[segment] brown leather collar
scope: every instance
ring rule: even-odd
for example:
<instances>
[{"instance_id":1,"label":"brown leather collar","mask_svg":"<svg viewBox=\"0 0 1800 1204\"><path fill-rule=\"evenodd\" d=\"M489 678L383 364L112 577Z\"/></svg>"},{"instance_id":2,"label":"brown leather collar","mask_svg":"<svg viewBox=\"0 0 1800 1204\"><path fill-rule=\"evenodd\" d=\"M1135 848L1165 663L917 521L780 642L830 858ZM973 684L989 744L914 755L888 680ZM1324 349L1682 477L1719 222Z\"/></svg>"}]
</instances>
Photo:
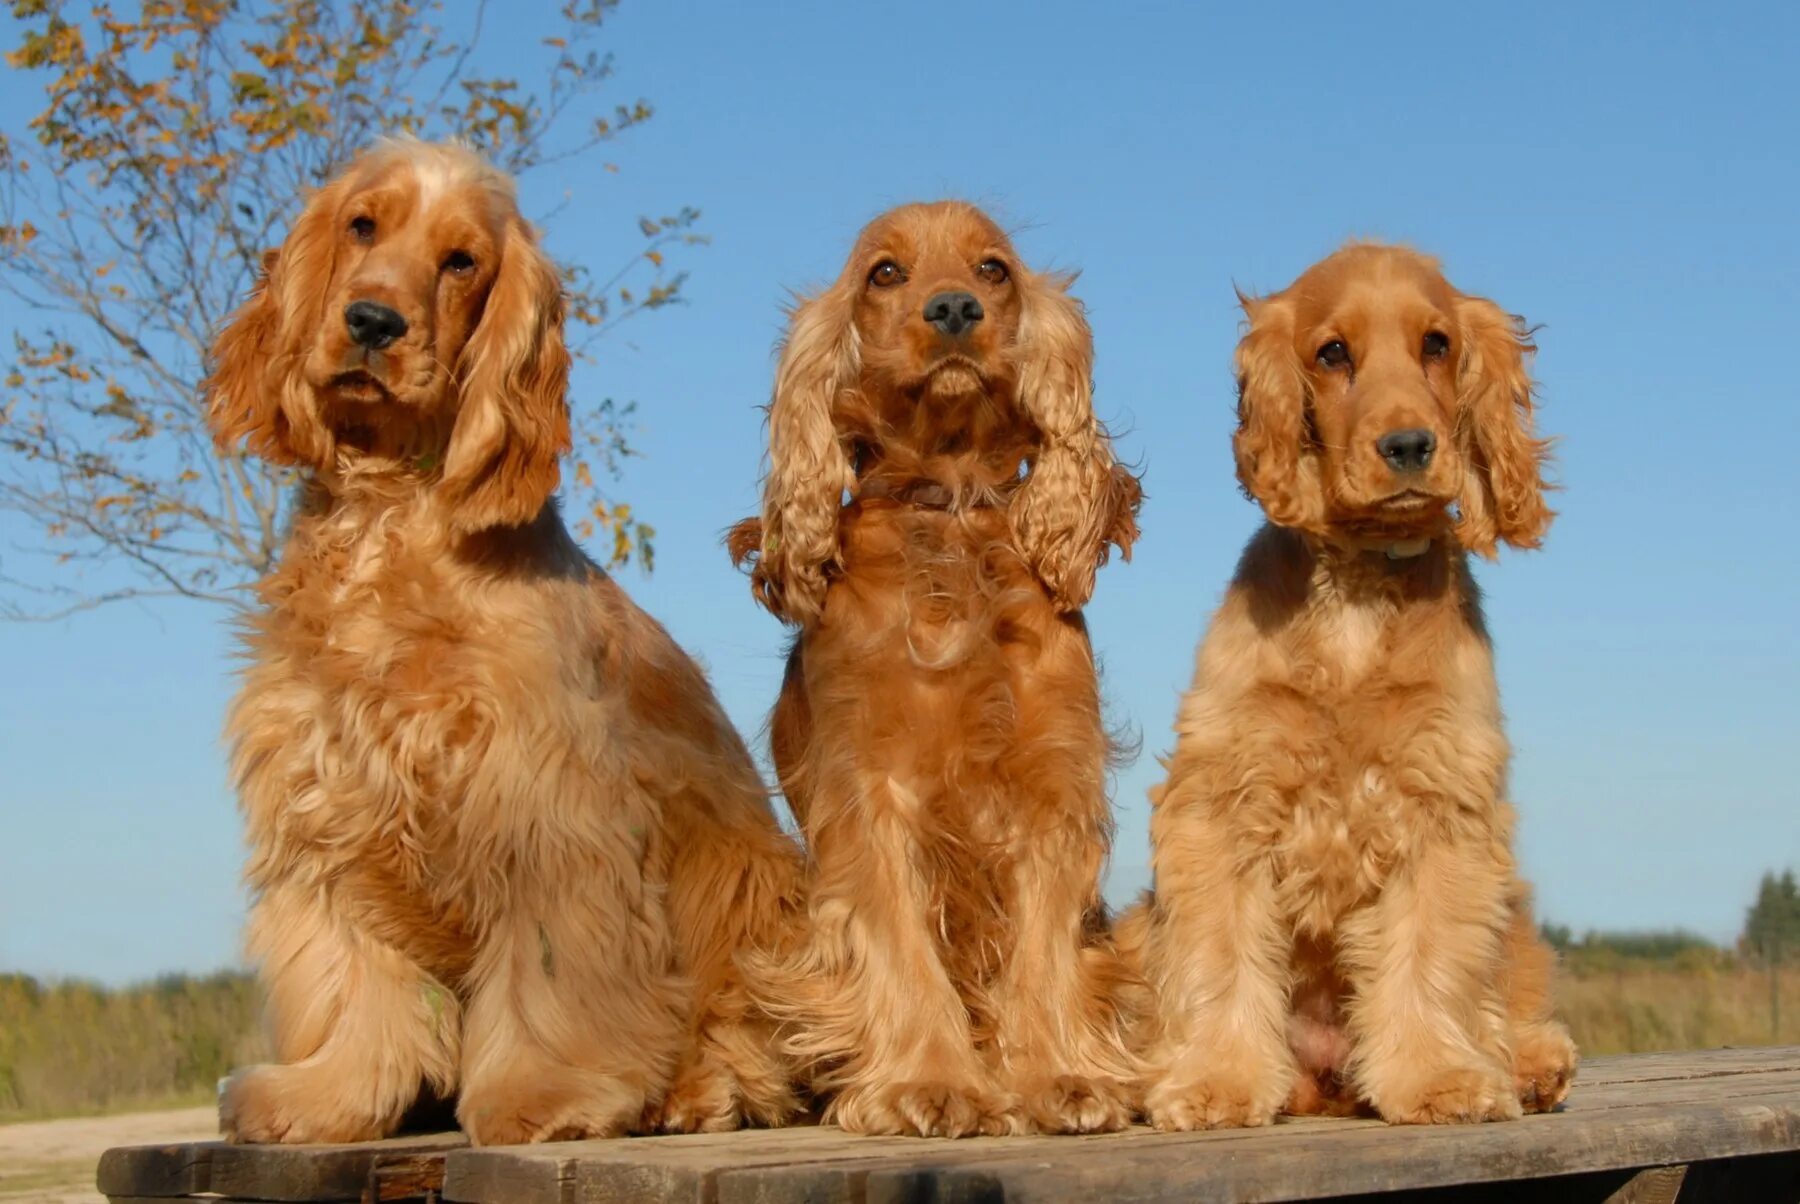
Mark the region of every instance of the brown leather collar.
<instances>
[{"instance_id":1,"label":"brown leather collar","mask_svg":"<svg viewBox=\"0 0 1800 1204\"><path fill-rule=\"evenodd\" d=\"M966 495L959 499L955 491L940 482L924 479L898 482L887 478L876 478L859 482L856 492L857 500L887 500L928 509L949 510L955 508L991 508L997 504L992 495L985 492Z\"/></svg>"}]
</instances>

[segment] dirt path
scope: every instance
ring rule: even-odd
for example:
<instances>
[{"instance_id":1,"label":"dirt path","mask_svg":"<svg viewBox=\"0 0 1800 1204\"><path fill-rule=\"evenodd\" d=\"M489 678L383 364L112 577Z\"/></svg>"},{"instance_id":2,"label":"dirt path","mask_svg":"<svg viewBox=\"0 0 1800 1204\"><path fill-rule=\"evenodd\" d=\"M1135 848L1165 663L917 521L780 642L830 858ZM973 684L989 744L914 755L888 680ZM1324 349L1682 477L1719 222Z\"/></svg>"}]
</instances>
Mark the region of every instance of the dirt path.
<instances>
[{"instance_id":1,"label":"dirt path","mask_svg":"<svg viewBox=\"0 0 1800 1204\"><path fill-rule=\"evenodd\" d=\"M94 1170L101 1152L113 1146L208 1139L217 1134L217 1114L212 1106L177 1110L0 1125L0 1204L105 1204L94 1188Z\"/></svg>"}]
</instances>

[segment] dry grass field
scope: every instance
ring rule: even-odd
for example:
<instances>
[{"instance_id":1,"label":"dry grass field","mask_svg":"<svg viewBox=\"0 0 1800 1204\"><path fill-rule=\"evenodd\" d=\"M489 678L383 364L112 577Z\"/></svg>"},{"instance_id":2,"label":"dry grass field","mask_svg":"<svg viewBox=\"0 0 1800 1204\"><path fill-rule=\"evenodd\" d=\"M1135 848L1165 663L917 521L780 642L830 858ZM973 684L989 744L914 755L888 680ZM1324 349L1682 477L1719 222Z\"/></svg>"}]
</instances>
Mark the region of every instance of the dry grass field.
<instances>
[{"instance_id":1,"label":"dry grass field","mask_svg":"<svg viewBox=\"0 0 1800 1204\"><path fill-rule=\"evenodd\" d=\"M1779 1032L1772 1023L1770 976L1766 970L1731 963L1725 967L1642 964L1608 970L1564 971L1558 999L1560 1009L1585 1055L1800 1043L1800 968L1784 969L1779 980Z\"/></svg>"}]
</instances>

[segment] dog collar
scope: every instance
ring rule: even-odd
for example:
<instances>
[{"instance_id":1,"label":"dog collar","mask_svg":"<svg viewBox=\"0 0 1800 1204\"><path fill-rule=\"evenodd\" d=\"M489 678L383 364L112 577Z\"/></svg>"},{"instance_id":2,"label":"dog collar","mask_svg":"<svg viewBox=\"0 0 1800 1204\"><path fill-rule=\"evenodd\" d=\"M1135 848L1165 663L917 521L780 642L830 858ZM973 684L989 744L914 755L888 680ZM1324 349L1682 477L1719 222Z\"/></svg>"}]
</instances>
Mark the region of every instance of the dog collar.
<instances>
[{"instance_id":1,"label":"dog collar","mask_svg":"<svg viewBox=\"0 0 1800 1204\"><path fill-rule=\"evenodd\" d=\"M875 478L859 483L856 495L858 500L889 500L928 509L949 510L960 506L974 508L990 507L995 504L992 500L978 495L959 498L954 490L939 482L927 479L921 479L897 483L887 478Z\"/></svg>"},{"instance_id":2,"label":"dog collar","mask_svg":"<svg viewBox=\"0 0 1800 1204\"><path fill-rule=\"evenodd\" d=\"M1421 537L1412 540L1398 541L1388 544L1382 549L1389 560L1396 561L1411 559L1423 555L1430 548L1432 541L1430 537Z\"/></svg>"}]
</instances>

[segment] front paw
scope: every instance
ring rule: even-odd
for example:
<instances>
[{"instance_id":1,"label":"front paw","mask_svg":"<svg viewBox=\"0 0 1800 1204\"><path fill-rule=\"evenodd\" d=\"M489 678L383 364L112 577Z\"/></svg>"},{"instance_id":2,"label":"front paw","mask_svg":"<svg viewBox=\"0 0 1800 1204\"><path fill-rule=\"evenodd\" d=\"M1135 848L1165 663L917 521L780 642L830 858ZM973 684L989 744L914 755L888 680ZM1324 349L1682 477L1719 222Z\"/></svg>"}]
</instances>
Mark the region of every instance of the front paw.
<instances>
[{"instance_id":1,"label":"front paw","mask_svg":"<svg viewBox=\"0 0 1800 1204\"><path fill-rule=\"evenodd\" d=\"M463 1093L456 1113L460 1124L473 1145L505 1145L588 1138L604 1138L622 1135L643 1119L646 1093L617 1077L601 1073L570 1071L537 1075L513 1075L502 1081L470 1084Z\"/></svg>"},{"instance_id":2,"label":"front paw","mask_svg":"<svg viewBox=\"0 0 1800 1204\"><path fill-rule=\"evenodd\" d=\"M1047 1133L1096 1133L1122 1130L1130 1124L1133 1108L1127 1087L1115 1079L1068 1074L1023 1087L1020 1092L1026 1114L1039 1131Z\"/></svg>"},{"instance_id":3,"label":"front paw","mask_svg":"<svg viewBox=\"0 0 1800 1204\"><path fill-rule=\"evenodd\" d=\"M1524 1112L1548 1112L1560 1105L1567 1097L1576 1074L1578 1054L1574 1043L1562 1024L1548 1022L1533 1025L1513 1035L1513 1074L1516 1091Z\"/></svg>"},{"instance_id":4,"label":"front paw","mask_svg":"<svg viewBox=\"0 0 1800 1204\"><path fill-rule=\"evenodd\" d=\"M1377 1093L1372 1102L1383 1119L1392 1124L1454 1124L1515 1119L1521 1115L1521 1102L1511 1075L1496 1066L1450 1067L1423 1075L1394 1089Z\"/></svg>"},{"instance_id":5,"label":"front paw","mask_svg":"<svg viewBox=\"0 0 1800 1204\"><path fill-rule=\"evenodd\" d=\"M695 1073L677 1077L661 1100L647 1107L637 1130L644 1133L688 1133L733 1131L742 1125L742 1115L735 1095L723 1076Z\"/></svg>"},{"instance_id":6,"label":"front paw","mask_svg":"<svg viewBox=\"0 0 1800 1204\"><path fill-rule=\"evenodd\" d=\"M381 1139L393 1129L399 1117L377 1115L355 1098L354 1084L344 1082L343 1077L306 1066L265 1064L238 1071L227 1081L220 1096L220 1130L225 1140L238 1143L345 1143Z\"/></svg>"},{"instance_id":7,"label":"front paw","mask_svg":"<svg viewBox=\"0 0 1800 1204\"><path fill-rule=\"evenodd\" d=\"M1288 1090L1287 1080L1214 1070L1191 1078L1169 1075L1152 1085L1146 1095L1145 1106L1149 1121L1157 1130L1170 1131L1263 1126L1271 1124Z\"/></svg>"},{"instance_id":8,"label":"front paw","mask_svg":"<svg viewBox=\"0 0 1800 1204\"><path fill-rule=\"evenodd\" d=\"M902 1082L878 1087L846 1089L834 1104L829 1117L847 1131L865 1134L934 1137L1001 1136L1024 1131L1024 1123L1015 1101L972 1085L935 1082Z\"/></svg>"}]
</instances>

